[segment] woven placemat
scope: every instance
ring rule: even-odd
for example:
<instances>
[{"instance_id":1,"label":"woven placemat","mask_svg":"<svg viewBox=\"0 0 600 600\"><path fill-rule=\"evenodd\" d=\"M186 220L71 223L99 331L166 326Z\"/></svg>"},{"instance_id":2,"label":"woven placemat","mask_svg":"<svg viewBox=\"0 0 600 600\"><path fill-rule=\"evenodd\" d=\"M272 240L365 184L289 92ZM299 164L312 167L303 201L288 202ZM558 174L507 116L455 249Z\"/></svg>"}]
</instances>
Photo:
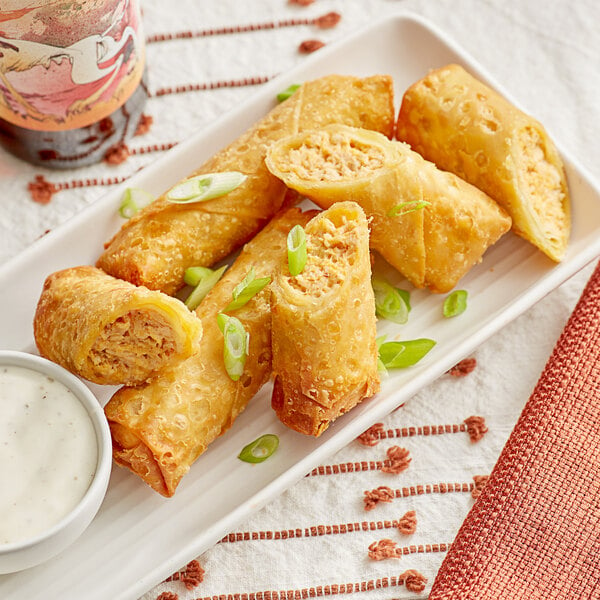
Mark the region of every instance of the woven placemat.
<instances>
[{"instance_id":1,"label":"woven placemat","mask_svg":"<svg viewBox=\"0 0 600 600\"><path fill-rule=\"evenodd\" d=\"M582 599L600 598L600 266L599 262L555 347L538 382L477 501L465 520L439 572L429 596L430 600L455 599ZM514 348L515 360L519 359L519 348Z\"/></svg>"}]
</instances>

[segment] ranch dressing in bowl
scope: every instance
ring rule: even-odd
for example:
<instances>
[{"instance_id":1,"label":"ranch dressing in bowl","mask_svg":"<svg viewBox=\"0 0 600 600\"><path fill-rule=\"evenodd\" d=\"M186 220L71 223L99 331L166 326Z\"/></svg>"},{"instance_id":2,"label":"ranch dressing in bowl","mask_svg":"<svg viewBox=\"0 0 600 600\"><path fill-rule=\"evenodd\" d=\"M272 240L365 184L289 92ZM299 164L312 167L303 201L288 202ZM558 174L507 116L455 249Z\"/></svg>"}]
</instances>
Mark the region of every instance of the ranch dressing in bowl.
<instances>
[{"instance_id":1,"label":"ranch dressing in bowl","mask_svg":"<svg viewBox=\"0 0 600 600\"><path fill-rule=\"evenodd\" d=\"M94 477L98 461L98 443L94 425L85 407L77 396L65 385L49 375L23 366L0 364L0 482L0 546L26 541L48 531L70 513L84 497Z\"/></svg>"}]
</instances>

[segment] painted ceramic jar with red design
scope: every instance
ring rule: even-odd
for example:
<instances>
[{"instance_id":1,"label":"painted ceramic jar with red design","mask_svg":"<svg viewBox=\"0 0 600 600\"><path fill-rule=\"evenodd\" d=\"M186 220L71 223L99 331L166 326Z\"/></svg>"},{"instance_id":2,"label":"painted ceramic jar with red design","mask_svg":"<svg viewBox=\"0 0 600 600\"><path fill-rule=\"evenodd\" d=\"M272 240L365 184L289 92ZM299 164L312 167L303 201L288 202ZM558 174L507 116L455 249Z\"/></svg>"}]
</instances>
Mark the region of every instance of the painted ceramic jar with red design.
<instances>
[{"instance_id":1,"label":"painted ceramic jar with red design","mask_svg":"<svg viewBox=\"0 0 600 600\"><path fill-rule=\"evenodd\" d=\"M3 0L0 9L0 141L9 151L30 162L56 168L70 168L100 161L109 149L125 142L135 132L147 95L143 81L145 70L145 48L138 0Z\"/></svg>"}]
</instances>

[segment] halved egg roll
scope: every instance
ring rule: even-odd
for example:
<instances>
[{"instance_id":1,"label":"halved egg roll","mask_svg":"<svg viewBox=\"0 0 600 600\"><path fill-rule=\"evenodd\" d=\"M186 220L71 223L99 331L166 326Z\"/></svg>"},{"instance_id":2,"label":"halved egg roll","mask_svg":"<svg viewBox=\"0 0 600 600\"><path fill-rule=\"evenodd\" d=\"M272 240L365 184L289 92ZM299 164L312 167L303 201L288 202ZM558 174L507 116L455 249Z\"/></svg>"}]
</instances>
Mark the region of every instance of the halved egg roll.
<instances>
[{"instance_id":1,"label":"halved egg roll","mask_svg":"<svg viewBox=\"0 0 600 600\"><path fill-rule=\"evenodd\" d=\"M41 355L63 366L72 372L94 383L114 385L122 384L133 385L140 384L161 370L190 356L201 337L201 322L183 303L160 292L149 290L112 277L92 266L78 266L56 272L47 277L37 306L33 324L35 341Z\"/></svg>"},{"instance_id":2,"label":"halved egg roll","mask_svg":"<svg viewBox=\"0 0 600 600\"><path fill-rule=\"evenodd\" d=\"M292 208L276 216L253 240L246 244L233 264L195 311L202 323L204 332L201 345L195 354L175 367L164 371L145 386L120 388L104 408L112 433L114 458L117 463L128 468L159 493L168 497L173 495L181 479L212 441L229 429L235 419L271 375L270 286L265 287L244 306L228 314L240 320L249 336L249 349L242 376L235 382L227 373L223 358L224 338L217 323L217 316L232 301L232 292L254 266L256 278L271 276L285 251L288 231L296 224L305 225L315 211L305 212Z\"/></svg>"},{"instance_id":3,"label":"halved egg roll","mask_svg":"<svg viewBox=\"0 0 600 600\"><path fill-rule=\"evenodd\" d=\"M567 182L563 164L557 149L544 128L537 120L521 111L496 92L472 76L460 66L453 64L433 71L410 87L404 95L397 123L397 137L439 167L454 173L481 189L501 205L512 217L514 231L537 247L553 260L558 262L564 257L570 234L570 203Z\"/></svg>"},{"instance_id":4,"label":"halved egg roll","mask_svg":"<svg viewBox=\"0 0 600 600\"><path fill-rule=\"evenodd\" d=\"M211 200L186 205L170 203L162 196L129 220L108 243L97 264L108 273L126 280L171 294L181 287L185 268L192 266L210 266L231 253L256 234L283 205L286 190L279 180L271 175L264 165L264 156L270 143L287 135L333 122L339 122L377 130L391 138L394 126L393 85L390 76L357 77L333 75L305 83L289 98L277 106L238 139L211 158L190 176L217 172L238 171L248 176L245 182L227 195Z\"/></svg>"},{"instance_id":5,"label":"halved egg roll","mask_svg":"<svg viewBox=\"0 0 600 600\"><path fill-rule=\"evenodd\" d=\"M287 426L301 433L318 436L338 417L378 391L380 383L377 364L375 300L371 282L368 223L363 210L355 202L341 202L314 217L305 228L307 257L303 271L294 277L290 274L287 263L283 264L272 285L272 338L274 383L272 406L279 419Z\"/></svg>"},{"instance_id":6,"label":"halved egg roll","mask_svg":"<svg viewBox=\"0 0 600 600\"><path fill-rule=\"evenodd\" d=\"M432 163L425 160L405 144L390 140L376 132L339 125L330 125L319 130L289 136L270 146L265 163L269 169L290 187L311 199L322 208L327 208L340 201L349 200L357 202L364 210L371 222L370 245L418 288L428 287L433 292L444 293L453 288L475 263L481 262L485 250L509 230L511 222L505 211L483 192L454 175L440 170Z\"/></svg>"}]
</instances>

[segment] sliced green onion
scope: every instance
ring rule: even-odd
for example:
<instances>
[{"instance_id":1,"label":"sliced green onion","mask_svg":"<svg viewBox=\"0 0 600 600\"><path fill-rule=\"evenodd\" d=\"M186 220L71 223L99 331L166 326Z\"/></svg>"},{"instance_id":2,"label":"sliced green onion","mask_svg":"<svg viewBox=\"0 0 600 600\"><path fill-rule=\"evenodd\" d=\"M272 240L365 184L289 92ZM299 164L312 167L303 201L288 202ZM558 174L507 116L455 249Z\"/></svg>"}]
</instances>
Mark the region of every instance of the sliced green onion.
<instances>
[{"instance_id":1,"label":"sliced green onion","mask_svg":"<svg viewBox=\"0 0 600 600\"><path fill-rule=\"evenodd\" d=\"M219 280L227 268L227 264L216 270L209 269L204 267L192 267L196 271L188 273L188 281L197 280L196 286L185 301L185 305L191 310L195 310L203 299ZM200 269L205 270L203 275ZM191 270L189 268L186 273ZM191 274L194 273L193 278Z\"/></svg>"},{"instance_id":2,"label":"sliced green onion","mask_svg":"<svg viewBox=\"0 0 600 600\"><path fill-rule=\"evenodd\" d=\"M383 335L376 338L376 342L378 353L378 359L377 361L378 371L383 374L387 374L387 370L379 354L379 350L385 341L387 337L386 335Z\"/></svg>"},{"instance_id":3,"label":"sliced green onion","mask_svg":"<svg viewBox=\"0 0 600 600\"><path fill-rule=\"evenodd\" d=\"M430 339L425 338L415 339L416 340L386 342L381 344L378 350L379 358L386 369L406 368L417 363L435 346L436 342Z\"/></svg>"},{"instance_id":4,"label":"sliced green onion","mask_svg":"<svg viewBox=\"0 0 600 600\"><path fill-rule=\"evenodd\" d=\"M182 204L193 203L213 199L227 194L234 190L246 180L247 176L237 171L224 172L199 175L188 179L176 185L167 192L166 199L173 203Z\"/></svg>"},{"instance_id":5,"label":"sliced green onion","mask_svg":"<svg viewBox=\"0 0 600 600\"><path fill-rule=\"evenodd\" d=\"M403 202L395 206L387 212L387 216L392 217L400 216L408 214L415 211L420 210L431 204L430 202L424 200L422 201L411 201Z\"/></svg>"},{"instance_id":6,"label":"sliced green onion","mask_svg":"<svg viewBox=\"0 0 600 600\"><path fill-rule=\"evenodd\" d=\"M292 84L287 88L283 91L277 94L277 98L278 102L281 102L287 99L300 87L301 87L300 84Z\"/></svg>"},{"instance_id":7,"label":"sliced green onion","mask_svg":"<svg viewBox=\"0 0 600 600\"><path fill-rule=\"evenodd\" d=\"M443 316L447 318L458 316L466 310L467 306L467 298L468 294L466 290L456 290L446 297L443 304Z\"/></svg>"},{"instance_id":8,"label":"sliced green onion","mask_svg":"<svg viewBox=\"0 0 600 600\"><path fill-rule=\"evenodd\" d=\"M226 324L231 317L223 313L218 313L217 316L217 323L219 328L222 333L224 333L225 327Z\"/></svg>"},{"instance_id":9,"label":"sliced green onion","mask_svg":"<svg viewBox=\"0 0 600 600\"><path fill-rule=\"evenodd\" d=\"M279 445L279 438L274 434L266 434L261 436L243 448L238 457L241 461L252 463L259 463L264 461L275 453Z\"/></svg>"},{"instance_id":10,"label":"sliced green onion","mask_svg":"<svg viewBox=\"0 0 600 600\"><path fill-rule=\"evenodd\" d=\"M371 279L375 297L376 312L377 316L399 324L403 324L407 322L410 309L410 295L408 291L396 288L388 282L380 277L375 276Z\"/></svg>"},{"instance_id":11,"label":"sliced green onion","mask_svg":"<svg viewBox=\"0 0 600 600\"><path fill-rule=\"evenodd\" d=\"M224 336L224 361L226 370L229 376L233 381L237 381L243 373L246 358L248 354L249 346L249 335L246 331L242 323L236 318L220 312L217 316L218 325Z\"/></svg>"},{"instance_id":12,"label":"sliced green onion","mask_svg":"<svg viewBox=\"0 0 600 600\"><path fill-rule=\"evenodd\" d=\"M128 219L134 216L142 208L149 204L154 200L153 196L144 190L137 188L126 188L123 194L121 204L119 208L119 213L121 217Z\"/></svg>"},{"instance_id":13,"label":"sliced green onion","mask_svg":"<svg viewBox=\"0 0 600 600\"><path fill-rule=\"evenodd\" d=\"M255 295L271 282L271 277L257 278L256 280L254 267L252 267L246 276L234 289L232 293L233 301L224 309L227 311L237 310L243 306Z\"/></svg>"},{"instance_id":14,"label":"sliced green onion","mask_svg":"<svg viewBox=\"0 0 600 600\"><path fill-rule=\"evenodd\" d=\"M387 335L384 335L377 337L376 340L377 349L379 350L380 347L384 344L386 339L387 339Z\"/></svg>"},{"instance_id":15,"label":"sliced green onion","mask_svg":"<svg viewBox=\"0 0 600 600\"><path fill-rule=\"evenodd\" d=\"M292 276L296 276L302 272L306 264L307 260L306 233L301 225L295 225L290 231L287 237L287 246L289 271Z\"/></svg>"},{"instance_id":16,"label":"sliced green onion","mask_svg":"<svg viewBox=\"0 0 600 600\"><path fill-rule=\"evenodd\" d=\"M409 313L411 309L410 292L406 290L400 288L396 288L396 290L401 297L404 301L407 306Z\"/></svg>"},{"instance_id":17,"label":"sliced green onion","mask_svg":"<svg viewBox=\"0 0 600 600\"><path fill-rule=\"evenodd\" d=\"M196 267L190 267L185 270L184 275L184 282L188 285L195 287L206 277L213 273L213 269L206 267L198 266Z\"/></svg>"}]
</instances>

